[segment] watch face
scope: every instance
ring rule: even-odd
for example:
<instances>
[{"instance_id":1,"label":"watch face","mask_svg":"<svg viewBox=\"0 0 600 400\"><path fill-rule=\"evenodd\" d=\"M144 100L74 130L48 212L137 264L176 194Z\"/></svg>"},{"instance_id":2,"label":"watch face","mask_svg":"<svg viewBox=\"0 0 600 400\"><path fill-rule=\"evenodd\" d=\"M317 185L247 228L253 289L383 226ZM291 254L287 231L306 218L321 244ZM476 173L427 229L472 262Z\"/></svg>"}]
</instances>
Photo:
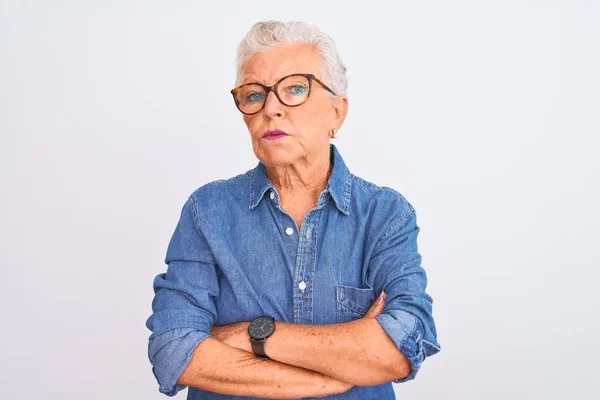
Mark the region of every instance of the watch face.
<instances>
[{"instance_id":1,"label":"watch face","mask_svg":"<svg viewBox=\"0 0 600 400\"><path fill-rule=\"evenodd\" d=\"M248 331L251 337L258 340L267 338L274 332L275 328L274 322L271 318L267 317L261 317L254 320L249 326Z\"/></svg>"}]
</instances>

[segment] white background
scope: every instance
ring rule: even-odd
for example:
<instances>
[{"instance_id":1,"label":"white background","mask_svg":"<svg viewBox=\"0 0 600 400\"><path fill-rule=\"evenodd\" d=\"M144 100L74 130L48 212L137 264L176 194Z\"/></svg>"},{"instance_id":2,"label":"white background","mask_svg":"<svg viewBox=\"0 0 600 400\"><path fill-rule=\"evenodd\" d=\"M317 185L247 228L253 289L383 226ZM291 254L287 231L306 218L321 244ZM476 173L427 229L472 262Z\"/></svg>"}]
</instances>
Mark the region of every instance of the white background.
<instances>
[{"instance_id":1,"label":"white background","mask_svg":"<svg viewBox=\"0 0 600 400\"><path fill-rule=\"evenodd\" d=\"M421 231L419 245L428 277L442 352L427 360L415 381L395 386L399 399L598 399L598 301L600 170L598 158L600 125L600 4L596 1L422 1L416 2L232 1L215 4L198 1L0 1L0 215L1 289L0 392L3 399L162 399L148 361L146 320L151 313L153 276L166 270L163 257L187 196L205 182L242 173L257 165L246 128L228 93L234 83L236 45L253 23L261 19L301 20L316 24L333 37L348 68L350 113L335 142L352 172L378 184L396 188L416 207Z\"/></svg>"}]
</instances>

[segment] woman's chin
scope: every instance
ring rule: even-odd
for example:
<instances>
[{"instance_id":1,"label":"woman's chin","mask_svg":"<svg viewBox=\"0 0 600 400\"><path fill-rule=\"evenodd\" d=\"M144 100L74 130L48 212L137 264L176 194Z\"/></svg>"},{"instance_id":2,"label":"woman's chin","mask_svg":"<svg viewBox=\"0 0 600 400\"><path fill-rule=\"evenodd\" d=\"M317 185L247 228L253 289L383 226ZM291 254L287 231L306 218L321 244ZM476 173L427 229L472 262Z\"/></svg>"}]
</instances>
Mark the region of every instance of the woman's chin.
<instances>
[{"instance_id":1,"label":"woman's chin","mask_svg":"<svg viewBox=\"0 0 600 400\"><path fill-rule=\"evenodd\" d=\"M277 167L291 164L297 159L292 152L288 149L284 147L267 146L265 147L261 147L255 154L260 161L267 165Z\"/></svg>"}]
</instances>

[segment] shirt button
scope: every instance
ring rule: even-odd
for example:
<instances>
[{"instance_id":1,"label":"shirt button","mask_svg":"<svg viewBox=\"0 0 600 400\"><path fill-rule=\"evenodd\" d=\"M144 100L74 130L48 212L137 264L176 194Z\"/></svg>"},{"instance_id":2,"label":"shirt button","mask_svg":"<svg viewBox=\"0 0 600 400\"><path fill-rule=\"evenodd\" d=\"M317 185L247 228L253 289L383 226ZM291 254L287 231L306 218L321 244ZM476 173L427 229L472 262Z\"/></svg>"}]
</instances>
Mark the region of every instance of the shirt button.
<instances>
[{"instance_id":1,"label":"shirt button","mask_svg":"<svg viewBox=\"0 0 600 400\"><path fill-rule=\"evenodd\" d=\"M299 286L300 290L303 290L301 291L305 290L307 285L306 284L304 281L301 281L298 286Z\"/></svg>"},{"instance_id":2,"label":"shirt button","mask_svg":"<svg viewBox=\"0 0 600 400\"><path fill-rule=\"evenodd\" d=\"M291 227L287 227L289 228L286 228L285 233L288 235L292 235L294 231L293 230Z\"/></svg>"},{"instance_id":3,"label":"shirt button","mask_svg":"<svg viewBox=\"0 0 600 400\"><path fill-rule=\"evenodd\" d=\"M273 200L275 196L273 191L271 191L269 196L271 200Z\"/></svg>"}]
</instances>

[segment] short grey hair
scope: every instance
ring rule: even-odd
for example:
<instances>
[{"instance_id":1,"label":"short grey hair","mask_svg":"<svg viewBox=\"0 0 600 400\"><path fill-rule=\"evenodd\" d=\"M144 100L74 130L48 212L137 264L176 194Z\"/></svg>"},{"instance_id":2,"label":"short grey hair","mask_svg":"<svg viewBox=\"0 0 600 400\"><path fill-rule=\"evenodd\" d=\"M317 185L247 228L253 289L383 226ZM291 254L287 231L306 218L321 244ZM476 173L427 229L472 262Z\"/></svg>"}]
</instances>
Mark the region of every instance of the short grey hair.
<instances>
[{"instance_id":1,"label":"short grey hair","mask_svg":"<svg viewBox=\"0 0 600 400\"><path fill-rule=\"evenodd\" d=\"M338 95L346 95L347 89L347 83L346 68L340 58L335 44L332 38L323 32L316 26L297 21L284 22L271 20L258 22L254 24L240 43L237 50L237 65L236 86L240 85L244 69L247 62L254 54L267 51L278 46L298 44L313 45L321 57L321 79Z\"/></svg>"}]
</instances>

